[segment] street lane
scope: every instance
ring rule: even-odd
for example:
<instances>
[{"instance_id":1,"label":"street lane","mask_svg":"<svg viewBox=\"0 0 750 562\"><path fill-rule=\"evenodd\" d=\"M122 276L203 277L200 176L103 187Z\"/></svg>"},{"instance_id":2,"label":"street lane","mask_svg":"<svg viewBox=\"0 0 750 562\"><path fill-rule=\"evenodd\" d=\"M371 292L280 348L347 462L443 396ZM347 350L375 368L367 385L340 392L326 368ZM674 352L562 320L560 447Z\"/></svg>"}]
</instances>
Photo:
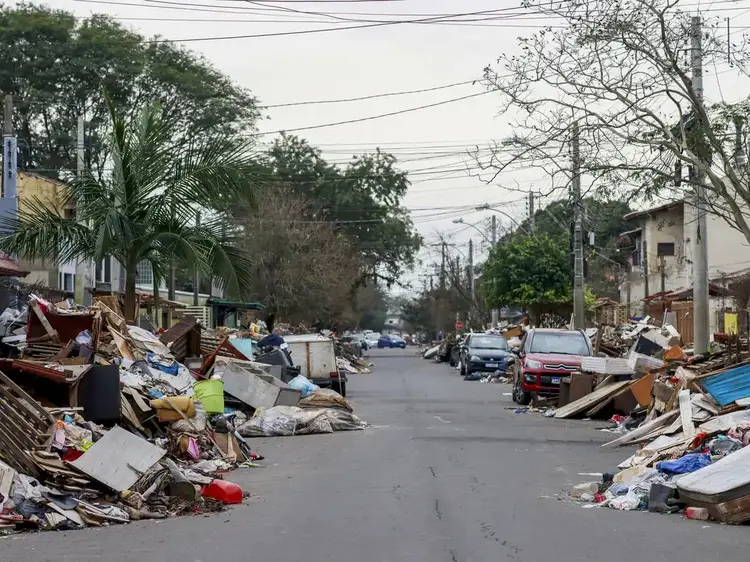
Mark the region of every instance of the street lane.
<instances>
[{"instance_id":1,"label":"street lane","mask_svg":"<svg viewBox=\"0 0 750 562\"><path fill-rule=\"evenodd\" d=\"M546 419L534 414L514 414L508 386L463 381L454 370L415 357L413 350L376 350L371 353L376 366L372 375L351 376L349 387L356 413L373 426L363 432L253 440L256 449L267 457L268 468L238 470L227 477L254 494L247 504L219 514L72 532L24 535L0 541L0 561L56 561L87 562L101 559L109 562L179 560L183 562L352 562L439 561L488 562L507 559L528 562L714 561L744 559L750 540L748 529L685 520L681 517L585 508L564 499L570 485L589 479L578 473L612 471L628 454L628 449L604 450L599 447L612 436L595 430L597 423Z\"/></svg>"}]
</instances>

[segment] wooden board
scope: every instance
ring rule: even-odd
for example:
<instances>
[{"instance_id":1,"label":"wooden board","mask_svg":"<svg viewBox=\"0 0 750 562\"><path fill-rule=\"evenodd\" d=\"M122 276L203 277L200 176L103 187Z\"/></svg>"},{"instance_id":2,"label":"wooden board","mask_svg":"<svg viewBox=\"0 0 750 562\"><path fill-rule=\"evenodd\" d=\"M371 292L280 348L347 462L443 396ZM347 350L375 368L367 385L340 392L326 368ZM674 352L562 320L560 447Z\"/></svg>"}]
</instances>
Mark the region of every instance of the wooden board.
<instances>
[{"instance_id":1,"label":"wooden board","mask_svg":"<svg viewBox=\"0 0 750 562\"><path fill-rule=\"evenodd\" d=\"M162 458L166 452L145 440L115 425L83 455L71 463L76 468L85 474L114 490L120 492L132 487L142 475Z\"/></svg>"},{"instance_id":2,"label":"wooden board","mask_svg":"<svg viewBox=\"0 0 750 562\"><path fill-rule=\"evenodd\" d=\"M673 422L678 416L678 411L668 412L655 419L645 423L636 429L609 442L602 445L602 447L606 447L619 446L624 444L631 443Z\"/></svg>"},{"instance_id":3,"label":"wooden board","mask_svg":"<svg viewBox=\"0 0 750 562\"><path fill-rule=\"evenodd\" d=\"M695 435L695 428L692 419L692 408L690 394L690 390L681 390L678 396L680 416L683 434L688 437Z\"/></svg>"},{"instance_id":4,"label":"wooden board","mask_svg":"<svg viewBox=\"0 0 750 562\"><path fill-rule=\"evenodd\" d=\"M554 417L558 419L563 419L572 416L590 409L599 403L620 391L621 389L630 384L630 381L623 381L599 387L591 393L586 396L567 405L562 408L558 409Z\"/></svg>"}]
</instances>

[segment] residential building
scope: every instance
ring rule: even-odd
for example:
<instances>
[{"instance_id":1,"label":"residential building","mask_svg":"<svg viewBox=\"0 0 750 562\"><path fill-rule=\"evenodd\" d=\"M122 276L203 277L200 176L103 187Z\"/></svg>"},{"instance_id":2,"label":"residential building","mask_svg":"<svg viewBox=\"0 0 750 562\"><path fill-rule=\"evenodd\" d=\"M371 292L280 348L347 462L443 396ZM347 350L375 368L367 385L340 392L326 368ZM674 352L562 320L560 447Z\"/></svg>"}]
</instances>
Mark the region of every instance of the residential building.
<instances>
[{"instance_id":1,"label":"residential building","mask_svg":"<svg viewBox=\"0 0 750 562\"><path fill-rule=\"evenodd\" d=\"M620 303L630 303L632 314L643 313L643 298L665 292L680 292L693 286L692 257L694 253L694 225L696 218L695 207L682 200L667 203L647 210L630 213L623 218L636 224L637 228L623 234L624 246L632 251L630 258L630 270L620 287ZM742 233L732 227L720 216L709 213L707 217L708 274L711 281L717 283L739 270L747 268L750 263L750 246ZM712 330L716 328L717 316L715 312L726 303L712 298Z\"/></svg>"},{"instance_id":2,"label":"residential building","mask_svg":"<svg viewBox=\"0 0 750 562\"><path fill-rule=\"evenodd\" d=\"M30 211L34 202L39 201L49 209L53 209L62 217L72 217L75 213L75 205L70 203L64 205L63 194L65 183L29 172L19 171L17 179L17 193L19 213ZM75 263L71 262L60 264L48 263L42 260L24 260L21 256L20 265L31 273L23 279L28 283L36 283L72 293L74 291L76 270Z\"/></svg>"}]
</instances>

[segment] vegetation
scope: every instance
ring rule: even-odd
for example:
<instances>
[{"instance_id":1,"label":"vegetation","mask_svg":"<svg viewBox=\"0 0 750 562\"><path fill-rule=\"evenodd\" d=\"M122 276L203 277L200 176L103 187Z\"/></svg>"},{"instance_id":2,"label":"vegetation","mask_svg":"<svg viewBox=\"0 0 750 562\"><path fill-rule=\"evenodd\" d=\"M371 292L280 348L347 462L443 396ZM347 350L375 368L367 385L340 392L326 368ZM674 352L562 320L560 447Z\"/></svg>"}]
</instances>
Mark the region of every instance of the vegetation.
<instances>
[{"instance_id":1,"label":"vegetation","mask_svg":"<svg viewBox=\"0 0 750 562\"><path fill-rule=\"evenodd\" d=\"M14 127L19 139L19 169L32 170L55 179L67 179L76 168L76 132L78 116L85 116L85 167L100 179L110 170L110 110L102 94L106 91L111 102L124 118L134 118L145 102L159 100L165 118L174 125L175 142L186 142L199 135L218 136L252 132L259 114L255 98L247 91L239 87L204 58L181 46L167 42L147 43L146 38L106 16L98 15L82 21L69 12L30 3L20 3L15 6L0 6L0 46L8 62L0 67L0 92L14 95Z\"/></svg>"},{"instance_id":2,"label":"vegetation","mask_svg":"<svg viewBox=\"0 0 750 562\"><path fill-rule=\"evenodd\" d=\"M486 279L483 288L484 295L489 305L494 307L509 306L517 306L529 312L535 322L544 313L567 313L572 305L572 272L568 246L564 239L544 234L538 234L533 236L519 237L492 249L485 266Z\"/></svg>"},{"instance_id":3,"label":"vegetation","mask_svg":"<svg viewBox=\"0 0 750 562\"><path fill-rule=\"evenodd\" d=\"M134 320L137 267L140 262L150 263L156 282L165 276L165 264L179 262L213 276L232 295L240 295L248 288L251 272L249 259L236 245L236 232L227 226L219 211L239 197L249 198L252 191L247 179L254 164L246 143L225 135L201 138L188 143L174 144L177 123L165 119L159 106L146 105L135 120L128 123L110 106L112 128L108 147L114 167L112 172L101 179L89 170L71 181L64 194L64 203L75 202L76 218L65 218L59 209L50 208L48 201L28 200L28 209L16 218L6 218L0 221L3 231L12 233L0 238L0 248L10 254L57 263L71 260L92 259L97 262L110 255L123 265L125 272L125 314L128 321ZM196 208L210 206L218 210L214 217L195 226Z\"/></svg>"}]
</instances>

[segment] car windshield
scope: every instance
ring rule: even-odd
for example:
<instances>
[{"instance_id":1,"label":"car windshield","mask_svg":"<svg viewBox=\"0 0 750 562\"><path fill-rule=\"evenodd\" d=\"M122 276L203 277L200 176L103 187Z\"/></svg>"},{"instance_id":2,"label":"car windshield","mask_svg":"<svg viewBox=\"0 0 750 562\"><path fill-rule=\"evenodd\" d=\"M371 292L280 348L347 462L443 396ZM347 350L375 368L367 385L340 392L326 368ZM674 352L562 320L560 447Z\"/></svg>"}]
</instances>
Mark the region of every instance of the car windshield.
<instances>
[{"instance_id":1,"label":"car windshield","mask_svg":"<svg viewBox=\"0 0 750 562\"><path fill-rule=\"evenodd\" d=\"M508 350L508 345L506 339L502 337L494 336L481 336L479 337L473 337L470 342L470 347L477 349L487 349Z\"/></svg>"},{"instance_id":2,"label":"car windshield","mask_svg":"<svg viewBox=\"0 0 750 562\"><path fill-rule=\"evenodd\" d=\"M588 356L591 352L584 336L578 332L573 331L569 332L542 332L534 334L529 352L534 353L545 353Z\"/></svg>"}]
</instances>

